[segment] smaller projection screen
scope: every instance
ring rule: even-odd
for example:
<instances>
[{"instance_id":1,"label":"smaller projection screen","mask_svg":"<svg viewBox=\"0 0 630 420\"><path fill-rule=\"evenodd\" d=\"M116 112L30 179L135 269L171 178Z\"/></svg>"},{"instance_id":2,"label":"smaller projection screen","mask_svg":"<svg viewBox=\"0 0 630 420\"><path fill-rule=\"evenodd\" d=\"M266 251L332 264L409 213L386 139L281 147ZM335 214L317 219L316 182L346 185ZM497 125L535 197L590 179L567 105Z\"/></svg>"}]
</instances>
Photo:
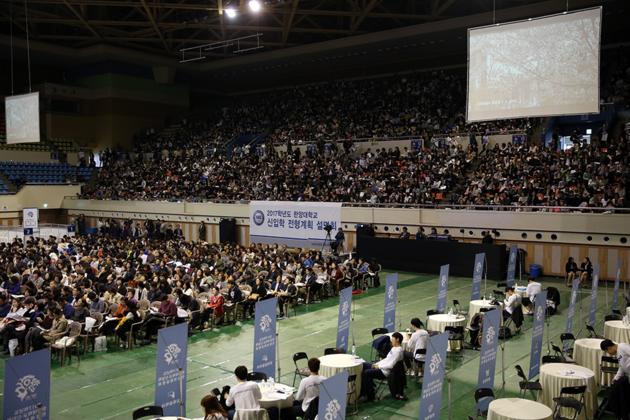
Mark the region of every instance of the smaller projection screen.
<instances>
[{"instance_id":1,"label":"smaller projection screen","mask_svg":"<svg viewBox=\"0 0 630 420\"><path fill-rule=\"evenodd\" d=\"M7 144L27 143L40 142L39 100L39 92L29 94L5 97L7 140Z\"/></svg>"},{"instance_id":2,"label":"smaller projection screen","mask_svg":"<svg viewBox=\"0 0 630 420\"><path fill-rule=\"evenodd\" d=\"M511 23L468 29L468 75L467 120L471 122L524 117L599 113L599 90L601 7Z\"/></svg>"}]
</instances>

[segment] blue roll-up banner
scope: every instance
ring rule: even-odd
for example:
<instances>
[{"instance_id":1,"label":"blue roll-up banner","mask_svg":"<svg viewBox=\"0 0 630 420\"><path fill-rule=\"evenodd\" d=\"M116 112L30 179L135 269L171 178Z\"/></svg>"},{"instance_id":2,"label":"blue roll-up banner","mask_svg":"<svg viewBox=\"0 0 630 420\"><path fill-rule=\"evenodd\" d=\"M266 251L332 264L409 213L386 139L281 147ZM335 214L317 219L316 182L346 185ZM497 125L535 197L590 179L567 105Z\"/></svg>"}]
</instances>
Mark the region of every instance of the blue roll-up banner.
<instances>
[{"instance_id":1,"label":"blue roll-up banner","mask_svg":"<svg viewBox=\"0 0 630 420\"><path fill-rule=\"evenodd\" d=\"M476 254L473 278L471 297L471 301L480 299L480 294L483 272L485 261L485 253L479 253L481 254Z\"/></svg>"},{"instance_id":2,"label":"blue roll-up banner","mask_svg":"<svg viewBox=\"0 0 630 420\"><path fill-rule=\"evenodd\" d=\"M497 309L484 313L483 330L481 341L481 348L480 357L477 389L486 388L493 389L496 365L498 341L502 310ZM488 410L488 406L492 400L491 398L486 398L479 401L477 405L477 412Z\"/></svg>"},{"instance_id":3,"label":"blue roll-up banner","mask_svg":"<svg viewBox=\"0 0 630 420\"><path fill-rule=\"evenodd\" d=\"M616 274L615 281L613 297L612 304L612 309L617 309L618 294L619 290L620 277L623 259L619 259L618 261Z\"/></svg>"},{"instance_id":4,"label":"blue roll-up banner","mask_svg":"<svg viewBox=\"0 0 630 420\"><path fill-rule=\"evenodd\" d=\"M419 415L419 420L431 420L440 418L441 403L446 363L446 354L447 350L449 333L445 332L432 337L428 340L426 358Z\"/></svg>"},{"instance_id":5,"label":"blue roll-up banner","mask_svg":"<svg viewBox=\"0 0 630 420\"><path fill-rule=\"evenodd\" d=\"M396 303L397 295L397 273L386 276L386 288L384 310L384 320L383 327L387 329L390 332L395 332Z\"/></svg>"},{"instance_id":6,"label":"blue roll-up banner","mask_svg":"<svg viewBox=\"0 0 630 420\"><path fill-rule=\"evenodd\" d=\"M510 248L509 257L508 267L507 280L507 286L514 286L515 273L517 260L518 246L513 244Z\"/></svg>"},{"instance_id":7,"label":"blue roll-up banner","mask_svg":"<svg viewBox=\"0 0 630 420\"><path fill-rule=\"evenodd\" d=\"M534 322L532 332L532 341L529 374L529 380L531 380L539 374L542 355L542 345L544 334L544 329L547 304L547 291L539 293L535 296L535 303Z\"/></svg>"},{"instance_id":8,"label":"blue roll-up banner","mask_svg":"<svg viewBox=\"0 0 630 420\"><path fill-rule=\"evenodd\" d=\"M348 349L348 345L350 329L352 302L352 287L349 287L340 291L340 300L338 320L337 341L335 346L338 348Z\"/></svg>"},{"instance_id":9,"label":"blue roll-up banner","mask_svg":"<svg viewBox=\"0 0 630 420\"><path fill-rule=\"evenodd\" d=\"M162 407L165 416L182 417L186 412L185 404L186 400L187 354L188 330L188 324L183 323L173 326L158 330L157 362L156 371L155 396L155 405ZM183 385L180 387L180 380ZM183 403L183 407L179 406Z\"/></svg>"},{"instance_id":10,"label":"blue roll-up banner","mask_svg":"<svg viewBox=\"0 0 630 420\"><path fill-rule=\"evenodd\" d=\"M579 281L579 277L573 281L571 293L570 303L569 308L565 333L571 333L572 330L573 320L575 312L575 308L578 295ZM570 346L570 340L565 340L564 345L565 350Z\"/></svg>"},{"instance_id":11,"label":"blue roll-up banner","mask_svg":"<svg viewBox=\"0 0 630 420\"><path fill-rule=\"evenodd\" d=\"M38 405L41 403L42 419L50 419L50 362L51 358L50 349L45 349L5 360L4 373L4 391L3 420L23 420L38 419Z\"/></svg>"},{"instance_id":12,"label":"blue roll-up banner","mask_svg":"<svg viewBox=\"0 0 630 420\"><path fill-rule=\"evenodd\" d=\"M275 378L276 362L276 322L277 302L276 298L259 301L256 305L253 362L253 372L262 372L266 374L268 378Z\"/></svg>"},{"instance_id":13,"label":"blue roll-up banner","mask_svg":"<svg viewBox=\"0 0 630 420\"><path fill-rule=\"evenodd\" d=\"M319 412L322 416L321 419L330 420L345 420L346 416L346 411L348 379L349 373L347 369L323 381L319 387Z\"/></svg>"},{"instance_id":14,"label":"blue roll-up banner","mask_svg":"<svg viewBox=\"0 0 630 420\"><path fill-rule=\"evenodd\" d=\"M439 285L438 291L437 304L436 309L445 312L446 308L448 291L448 285L449 269L450 265L442 265L440 270Z\"/></svg>"},{"instance_id":15,"label":"blue roll-up banner","mask_svg":"<svg viewBox=\"0 0 630 420\"><path fill-rule=\"evenodd\" d=\"M593 274L591 297L589 316L589 325L594 327L595 323L595 317L596 313L597 301L598 286L599 278L600 264L594 265Z\"/></svg>"}]
</instances>

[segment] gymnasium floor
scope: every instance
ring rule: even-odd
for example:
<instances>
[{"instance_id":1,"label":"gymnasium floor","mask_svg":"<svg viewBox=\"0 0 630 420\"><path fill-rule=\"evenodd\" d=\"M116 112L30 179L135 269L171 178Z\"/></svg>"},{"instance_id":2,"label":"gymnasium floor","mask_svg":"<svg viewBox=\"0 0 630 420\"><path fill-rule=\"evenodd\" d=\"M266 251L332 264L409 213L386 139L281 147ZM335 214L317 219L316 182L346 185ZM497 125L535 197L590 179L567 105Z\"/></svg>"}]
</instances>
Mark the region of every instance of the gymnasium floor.
<instances>
[{"instance_id":1,"label":"gymnasium floor","mask_svg":"<svg viewBox=\"0 0 630 420\"><path fill-rule=\"evenodd\" d=\"M111 339L107 352L89 353L61 369L58 355L53 360L52 369L51 416L52 420L131 419L131 412L136 408L153 403L155 375L156 345L136 348L130 351L114 347ZM198 402L214 388L235 384L233 369L239 365L252 366L253 321L233 326L221 327L220 331L199 333L188 341L187 417L194 418L202 415ZM335 346L338 309L338 298L298 308L298 316L279 321L282 382L291 385L294 367L291 357L295 352L304 351L311 357L322 356L324 348ZM435 307L438 287L438 276L401 272L398 277L403 329L407 328L411 318L416 316L424 320L426 311ZM473 414L475 405L473 395L477 382L479 351L467 350L463 362L458 358L448 358L453 368L451 388L451 419L466 419L466 413ZM371 329L383 326L383 287L353 297L356 303L355 336L358 354L367 360L370 355ZM418 418L420 402L421 385L409 378L407 394L409 402L393 401L386 391L384 400L360 405L356 418L382 420L398 417ZM519 379L514 368L518 363L528 372L532 321L527 315L520 334L507 341L505 355L506 397L517 397ZM559 314L550 318L550 340L557 344L566 324L567 303L570 290L564 286L562 279L542 278L543 287L553 285L561 291L562 299ZM470 296L471 278L451 277L449 283L449 300L458 299L465 308ZM597 320L602 319L606 308L605 292L602 285L599 292ZM499 351L495 382L495 395L501 396L501 360ZM441 419L448 419L446 383L442 403ZM588 317L589 294L579 294L584 301L583 320ZM584 323L579 321L579 312L576 305L573 334ZM488 291L497 283L488 281ZM2 365L0 377L4 379L4 363ZM596 330L601 333L604 329L601 324ZM608 290L612 301L612 284ZM546 354L545 342L542 354Z\"/></svg>"}]
</instances>

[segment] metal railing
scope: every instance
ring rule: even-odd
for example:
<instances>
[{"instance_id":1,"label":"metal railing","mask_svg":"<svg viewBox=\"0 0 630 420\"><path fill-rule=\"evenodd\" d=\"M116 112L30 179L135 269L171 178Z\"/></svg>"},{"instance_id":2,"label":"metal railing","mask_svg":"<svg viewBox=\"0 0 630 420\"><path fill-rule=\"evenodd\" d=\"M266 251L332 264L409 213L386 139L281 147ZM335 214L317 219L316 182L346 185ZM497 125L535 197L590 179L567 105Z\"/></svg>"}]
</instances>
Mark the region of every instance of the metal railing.
<instances>
[{"instance_id":1,"label":"metal railing","mask_svg":"<svg viewBox=\"0 0 630 420\"><path fill-rule=\"evenodd\" d=\"M60 238L66 235L69 236L74 236L75 232L68 232L68 225L62 224L40 223L38 228L33 228L33 235L24 235L24 229L23 225L5 226L0 226L0 242L7 243L12 242L14 238L21 238L33 236L34 237L47 238L51 235Z\"/></svg>"}]
</instances>

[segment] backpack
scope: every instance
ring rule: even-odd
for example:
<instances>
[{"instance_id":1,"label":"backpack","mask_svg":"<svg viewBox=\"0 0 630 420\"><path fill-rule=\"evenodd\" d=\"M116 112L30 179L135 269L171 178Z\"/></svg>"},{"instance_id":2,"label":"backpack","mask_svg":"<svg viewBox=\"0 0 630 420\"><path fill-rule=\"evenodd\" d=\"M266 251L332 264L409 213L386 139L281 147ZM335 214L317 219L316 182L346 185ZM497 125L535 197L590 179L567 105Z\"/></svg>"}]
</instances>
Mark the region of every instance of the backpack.
<instances>
[{"instance_id":1,"label":"backpack","mask_svg":"<svg viewBox=\"0 0 630 420\"><path fill-rule=\"evenodd\" d=\"M499 330L499 339L504 339L511 338L512 336L512 334L510 328L506 326L501 326Z\"/></svg>"}]
</instances>

